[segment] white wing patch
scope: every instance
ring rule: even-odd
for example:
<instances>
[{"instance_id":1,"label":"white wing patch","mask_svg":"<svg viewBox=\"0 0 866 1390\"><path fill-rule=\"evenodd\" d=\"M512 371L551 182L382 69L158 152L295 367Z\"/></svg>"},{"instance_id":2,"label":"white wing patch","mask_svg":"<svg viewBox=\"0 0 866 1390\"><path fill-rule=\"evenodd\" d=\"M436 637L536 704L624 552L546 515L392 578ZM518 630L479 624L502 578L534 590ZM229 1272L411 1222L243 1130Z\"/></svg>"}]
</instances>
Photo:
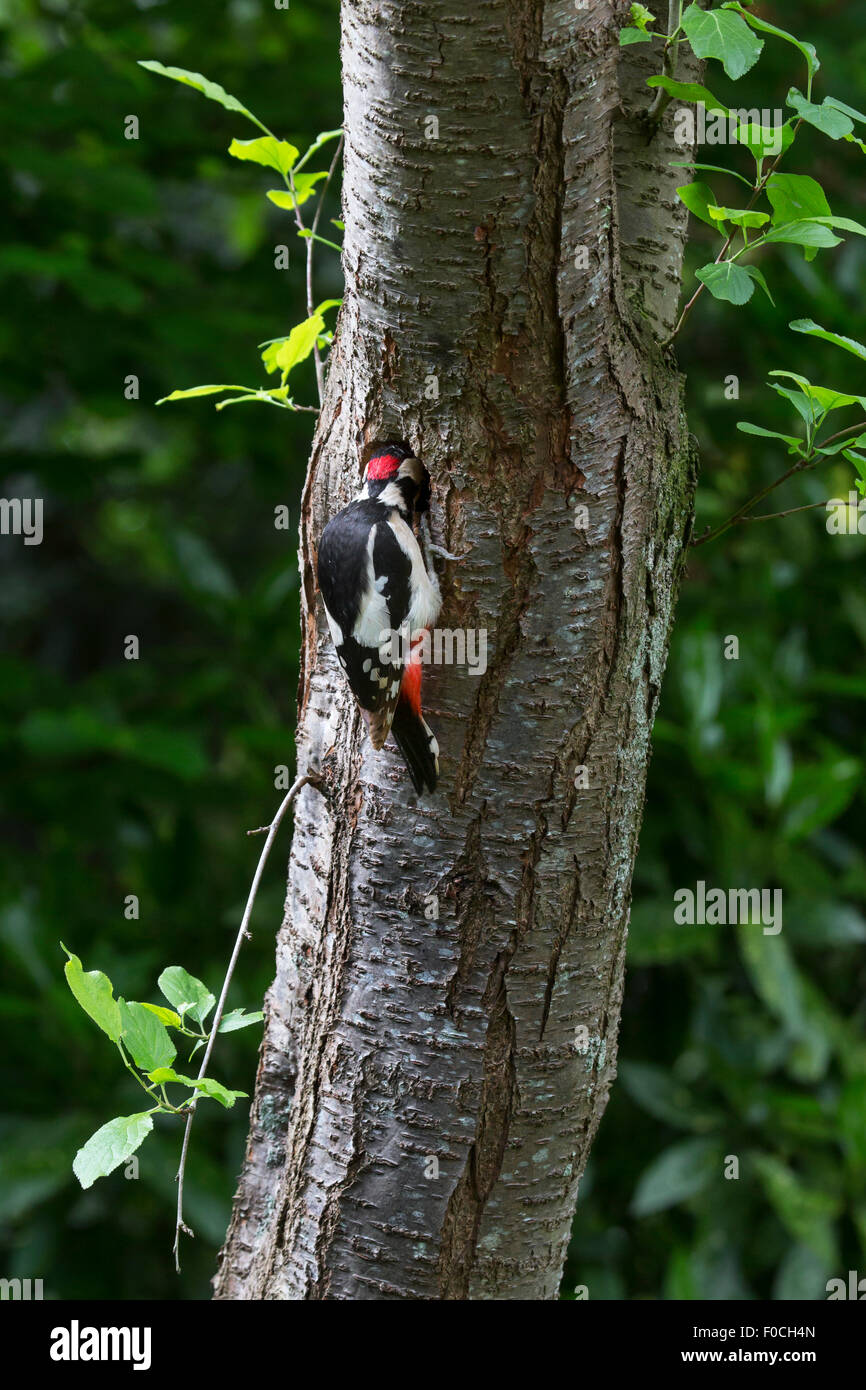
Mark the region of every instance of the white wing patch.
<instances>
[{"instance_id":1,"label":"white wing patch","mask_svg":"<svg viewBox=\"0 0 866 1390\"><path fill-rule=\"evenodd\" d=\"M406 620L411 631L429 627L435 622L442 604L437 581L431 583L418 542L412 530L396 511L388 518L388 523L399 545L411 562L410 584L412 597Z\"/></svg>"},{"instance_id":2,"label":"white wing patch","mask_svg":"<svg viewBox=\"0 0 866 1390\"><path fill-rule=\"evenodd\" d=\"M373 563L373 550L375 542L376 526L371 526L366 551L365 589L361 596L359 612L352 635L361 646L378 648L386 638L391 629L391 621L386 599L376 581Z\"/></svg>"}]
</instances>

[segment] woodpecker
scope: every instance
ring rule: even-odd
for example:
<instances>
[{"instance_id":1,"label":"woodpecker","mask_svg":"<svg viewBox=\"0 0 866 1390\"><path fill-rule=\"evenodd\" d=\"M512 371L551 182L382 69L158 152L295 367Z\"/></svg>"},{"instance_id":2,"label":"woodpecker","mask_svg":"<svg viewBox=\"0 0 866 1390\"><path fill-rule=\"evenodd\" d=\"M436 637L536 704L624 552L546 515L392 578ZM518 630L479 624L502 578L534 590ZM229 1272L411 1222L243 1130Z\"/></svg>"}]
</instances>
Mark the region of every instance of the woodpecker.
<instances>
[{"instance_id":1,"label":"woodpecker","mask_svg":"<svg viewBox=\"0 0 866 1390\"><path fill-rule=\"evenodd\" d=\"M417 648L424 631L434 624L441 606L439 584L427 551L434 548L424 541L421 521L430 504L430 474L404 442L379 445L366 466L363 486L356 499L325 525L318 550L318 582L336 652L366 722L373 748L382 749L390 731L404 759L416 792L434 791L438 780L438 744L421 711L422 667ZM413 640L408 652L393 660L401 643L388 644L387 637L408 632Z\"/></svg>"}]
</instances>

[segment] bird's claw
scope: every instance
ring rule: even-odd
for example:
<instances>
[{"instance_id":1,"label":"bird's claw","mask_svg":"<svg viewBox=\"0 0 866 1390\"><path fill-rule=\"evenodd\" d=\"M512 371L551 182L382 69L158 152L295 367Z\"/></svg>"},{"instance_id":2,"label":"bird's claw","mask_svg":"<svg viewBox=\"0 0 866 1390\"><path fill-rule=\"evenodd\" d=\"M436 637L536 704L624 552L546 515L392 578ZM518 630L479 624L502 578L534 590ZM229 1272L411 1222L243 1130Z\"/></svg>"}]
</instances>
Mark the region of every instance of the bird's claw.
<instances>
[{"instance_id":1,"label":"bird's claw","mask_svg":"<svg viewBox=\"0 0 866 1390\"><path fill-rule=\"evenodd\" d=\"M461 553L457 554L448 551L431 540L427 543L430 552L444 559L452 561L456 561L464 559L469 554L472 547Z\"/></svg>"}]
</instances>

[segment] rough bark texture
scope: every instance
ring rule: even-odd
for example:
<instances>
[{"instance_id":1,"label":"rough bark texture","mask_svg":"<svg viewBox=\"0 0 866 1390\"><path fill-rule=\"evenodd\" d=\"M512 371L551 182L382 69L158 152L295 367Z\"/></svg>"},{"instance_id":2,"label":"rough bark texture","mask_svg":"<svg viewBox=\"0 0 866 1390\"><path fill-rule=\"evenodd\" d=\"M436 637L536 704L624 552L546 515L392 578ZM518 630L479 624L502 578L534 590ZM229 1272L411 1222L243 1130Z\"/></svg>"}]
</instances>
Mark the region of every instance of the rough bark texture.
<instances>
[{"instance_id":1,"label":"rough bark texture","mask_svg":"<svg viewBox=\"0 0 866 1390\"><path fill-rule=\"evenodd\" d=\"M641 119L651 58L616 41L628 5L568 0L344 0L346 293L305 494L301 538L304 651L299 703L298 771L324 766L328 796L307 788L297 804L288 893L243 1175L216 1285L218 1298L360 1299L555 1298L583 1168L614 1074L631 880L655 713L679 574L691 524L694 468L675 364L658 347L675 320L684 227L669 160L689 157L663 128L651 141ZM405 436L434 474L434 532L465 559L444 564L442 627L487 630L489 667L481 677L453 665L428 671L425 699L442 748L442 782L436 796L416 799L396 751L372 752L329 643L314 583L315 543L326 520L354 494L366 444ZM424 397L430 375L438 377L439 399Z\"/></svg>"}]
</instances>

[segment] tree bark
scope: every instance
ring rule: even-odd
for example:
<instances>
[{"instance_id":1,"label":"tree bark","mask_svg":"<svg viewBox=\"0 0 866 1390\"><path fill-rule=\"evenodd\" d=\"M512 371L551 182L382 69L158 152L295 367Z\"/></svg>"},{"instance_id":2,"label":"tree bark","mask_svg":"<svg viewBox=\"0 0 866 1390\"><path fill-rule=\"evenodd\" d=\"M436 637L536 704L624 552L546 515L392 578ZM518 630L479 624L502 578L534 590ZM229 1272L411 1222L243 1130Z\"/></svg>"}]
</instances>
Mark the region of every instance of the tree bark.
<instances>
[{"instance_id":1,"label":"tree bark","mask_svg":"<svg viewBox=\"0 0 866 1390\"><path fill-rule=\"evenodd\" d=\"M298 718L298 773L323 768L326 796L308 786L297 801L285 920L280 933L246 1159L216 1286L217 1297L309 1299L547 1299L556 1297L581 1175L614 1074L630 893L650 747L677 586L692 524L695 469L675 360L659 346L675 323L685 222L670 161L692 155L672 141L670 117L653 136L642 118L652 99L644 84L658 55L617 45L628 4L566 0L343 0L345 295L302 507L303 645ZM433 473L433 532L463 559L442 567L443 628L487 631L489 664L483 676L457 665L427 668L425 702L442 751L438 794L418 800L395 750L373 753L333 652L315 587L315 545L325 523L356 491L365 446L406 437Z\"/></svg>"}]
</instances>

